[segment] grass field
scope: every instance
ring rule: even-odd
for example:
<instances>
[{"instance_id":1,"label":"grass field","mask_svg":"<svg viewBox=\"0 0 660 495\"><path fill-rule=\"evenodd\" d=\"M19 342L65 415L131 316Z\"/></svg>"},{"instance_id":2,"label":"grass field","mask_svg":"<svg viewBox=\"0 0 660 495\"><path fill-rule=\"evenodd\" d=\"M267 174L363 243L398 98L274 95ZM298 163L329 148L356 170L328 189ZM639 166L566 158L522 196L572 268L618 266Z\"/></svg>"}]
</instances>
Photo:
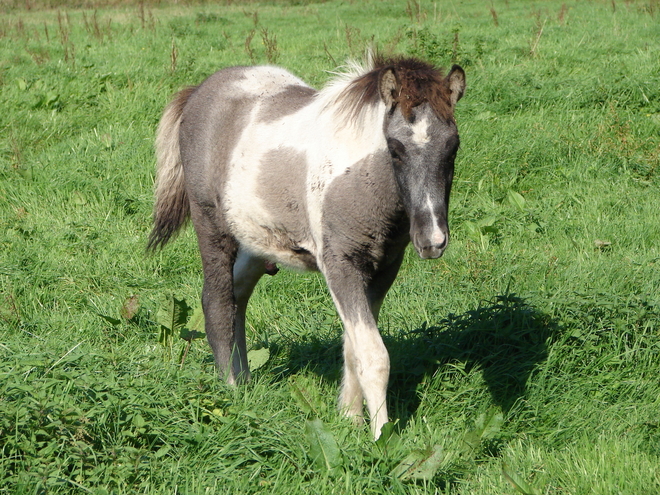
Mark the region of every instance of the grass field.
<instances>
[{"instance_id":1,"label":"grass field","mask_svg":"<svg viewBox=\"0 0 660 495\"><path fill-rule=\"evenodd\" d=\"M660 3L656 0L437 1L411 0L230 2L226 5L81 2L78 8L38 0L2 3L0 13L0 493L239 493L659 494L660 488ZM372 44L382 51L421 56L443 66L459 62L467 73L468 89L457 110L461 141L450 214L453 241L443 259L422 262L411 251L381 313L381 329L391 355L390 413L393 426L378 444L372 441L367 427L355 429L335 409L341 366L341 326L320 276L283 271L260 282L250 307L248 336L255 377L248 386L232 389L217 381L208 344L175 325L163 324L174 298L197 308L202 279L194 232L190 228L162 252L149 257L144 250L151 222L155 126L172 93L230 64L279 63L319 88L334 68Z\"/></svg>"}]
</instances>

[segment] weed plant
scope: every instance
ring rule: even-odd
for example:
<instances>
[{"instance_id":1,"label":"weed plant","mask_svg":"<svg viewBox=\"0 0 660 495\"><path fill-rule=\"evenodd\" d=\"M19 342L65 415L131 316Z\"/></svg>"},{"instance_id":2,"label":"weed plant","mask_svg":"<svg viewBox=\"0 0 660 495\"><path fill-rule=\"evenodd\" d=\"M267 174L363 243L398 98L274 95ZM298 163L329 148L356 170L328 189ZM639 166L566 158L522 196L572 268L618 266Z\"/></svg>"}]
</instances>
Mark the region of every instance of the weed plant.
<instances>
[{"instance_id":1,"label":"weed plant","mask_svg":"<svg viewBox=\"0 0 660 495\"><path fill-rule=\"evenodd\" d=\"M53 1L3 3L0 29L0 493L263 493L648 494L660 491L660 8L656 0L446 2L377 0L358 2L243 2L174 4L114 2L80 3L81 9ZM277 62L318 87L349 57L360 57L367 46L426 58L439 65L462 64L469 87L456 112L462 139L450 212L451 245L443 259L423 262L410 252L381 313L381 328L393 362L389 391L392 422L379 442L370 441L368 429L351 425L334 409L341 367L341 326L320 276L283 271L260 282L248 312L254 380L235 390L219 382L195 315L202 281L195 236L190 228L162 252L148 257L144 249L151 222L155 126L172 93L228 65Z\"/></svg>"}]
</instances>

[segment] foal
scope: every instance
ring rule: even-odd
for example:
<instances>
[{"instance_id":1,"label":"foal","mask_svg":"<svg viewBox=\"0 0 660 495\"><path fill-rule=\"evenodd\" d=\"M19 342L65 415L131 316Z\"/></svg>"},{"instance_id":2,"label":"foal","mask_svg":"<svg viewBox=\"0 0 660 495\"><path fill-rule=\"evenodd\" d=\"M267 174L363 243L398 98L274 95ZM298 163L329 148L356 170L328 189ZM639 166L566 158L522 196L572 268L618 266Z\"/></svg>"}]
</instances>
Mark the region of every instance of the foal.
<instances>
[{"instance_id":1,"label":"foal","mask_svg":"<svg viewBox=\"0 0 660 495\"><path fill-rule=\"evenodd\" d=\"M459 138L453 112L465 89L465 73L455 64L448 75L415 58L376 59L368 68L354 65L318 92L281 68L271 67L232 67L218 71L200 85L180 92L166 109L160 123L156 143L158 163L154 227L148 243L152 250L165 245L190 216L197 234L204 272L203 303L206 333L220 374L231 384L249 380L245 334L246 305L257 282L273 262L298 269L322 271L344 326L344 376L339 405L347 415L361 421L365 399L375 439L387 421L386 392L389 374L389 357L376 325L380 306L400 267L406 246L411 241L421 259L441 257L449 239L447 211Z\"/></svg>"}]
</instances>

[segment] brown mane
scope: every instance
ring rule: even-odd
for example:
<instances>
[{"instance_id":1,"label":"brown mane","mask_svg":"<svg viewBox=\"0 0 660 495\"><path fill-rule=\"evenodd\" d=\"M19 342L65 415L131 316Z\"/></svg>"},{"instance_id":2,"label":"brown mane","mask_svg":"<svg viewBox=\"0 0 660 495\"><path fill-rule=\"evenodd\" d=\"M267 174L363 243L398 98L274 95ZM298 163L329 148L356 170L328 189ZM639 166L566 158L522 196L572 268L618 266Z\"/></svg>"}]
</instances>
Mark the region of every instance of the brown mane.
<instances>
[{"instance_id":1,"label":"brown mane","mask_svg":"<svg viewBox=\"0 0 660 495\"><path fill-rule=\"evenodd\" d=\"M453 110L450 98L451 94L448 84L441 70L428 63L415 58L384 58L377 56L374 62L374 68L370 71L351 82L341 94L339 98L344 111L353 118L357 117L364 105L375 105L380 100L379 85L380 78L384 71L393 70L400 91L394 97L396 104L401 110L406 119L410 118L413 108L425 102L429 103L439 118L449 121L453 121Z\"/></svg>"}]
</instances>

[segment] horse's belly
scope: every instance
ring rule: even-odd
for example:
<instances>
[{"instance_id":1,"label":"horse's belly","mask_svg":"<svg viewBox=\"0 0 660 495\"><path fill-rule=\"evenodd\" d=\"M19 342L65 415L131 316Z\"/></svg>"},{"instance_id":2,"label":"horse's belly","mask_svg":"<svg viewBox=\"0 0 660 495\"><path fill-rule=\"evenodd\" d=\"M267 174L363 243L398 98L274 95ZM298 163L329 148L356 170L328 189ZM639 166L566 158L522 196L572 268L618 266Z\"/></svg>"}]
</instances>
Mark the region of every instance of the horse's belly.
<instances>
[{"instance_id":1,"label":"horse's belly","mask_svg":"<svg viewBox=\"0 0 660 495\"><path fill-rule=\"evenodd\" d=\"M234 215L229 215L232 232L239 242L251 251L267 260L279 263L298 270L317 270L315 247L305 240L291 235L290 229L282 225L266 225L253 217L243 216L236 220Z\"/></svg>"},{"instance_id":2,"label":"horse's belly","mask_svg":"<svg viewBox=\"0 0 660 495\"><path fill-rule=\"evenodd\" d=\"M251 157L247 160L237 160L232 164L230 176L225 188L224 195L225 211L233 234L245 247L271 261L275 261L294 268L305 270L316 269L316 258L317 250L312 237L307 210L306 197L306 176L307 166L304 153L291 148L280 147Z\"/></svg>"}]
</instances>

